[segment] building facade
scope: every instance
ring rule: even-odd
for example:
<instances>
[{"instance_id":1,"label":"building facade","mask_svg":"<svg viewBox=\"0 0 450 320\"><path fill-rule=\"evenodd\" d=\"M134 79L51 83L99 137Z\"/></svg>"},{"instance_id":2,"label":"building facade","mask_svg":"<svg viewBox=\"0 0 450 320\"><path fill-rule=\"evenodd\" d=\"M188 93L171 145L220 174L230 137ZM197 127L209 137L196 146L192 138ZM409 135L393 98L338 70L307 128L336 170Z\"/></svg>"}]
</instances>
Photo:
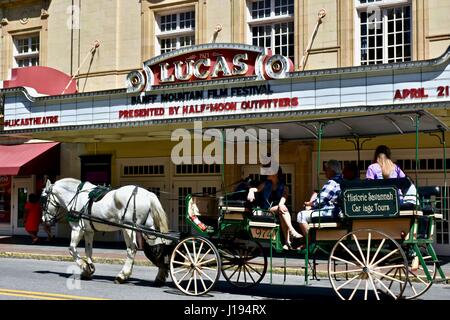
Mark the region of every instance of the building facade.
<instances>
[{"instance_id":1,"label":"building facade","mask_svg":"<svg viewBox=\"0 0 450 320\"><path fill-rule=\"evenodd\" d=\"M78 0L40 1L0 1L0 12L2 31L0 58L2 79L9 79L12 67L39 65L51 67L77 77L79 92L84 92L123 88L125 76L131 71L139 68L145 60L174 49L211 42L216 27L219 23L223 28L216 38L216 42L246 44L267 47L292 59L298 71L301 67L301 61L317 23L317 14L323 7L327 13L313 43L306 70L333 68L436 58L444 52L450 44L449 30L450 22L445 18L450 4L444 0L318 0L263 0L259 1L233 0L223 0L191 1L187 0L143 1L100 0L95 2ZM89 53L95 41L101 43L95 56L90 58Z\"/></svg>"},{"instance_id":2,"label":"building facade","mask_svg":"<svg viewBox=\"0 0 450 320\"><path fill-rule=\"evenodd\" d=\"M220 166L203 164L175 165L171 159L171 153L176 143L169 140L174 129L193 126L192 120L185 122L139 124L132 126L118 125L132 120L113 121L111 115L146 103L133 103L130 93L126 93L127 75L136 70L141 70L144 63L165 54L213 42L260 47L289 58L293 62L292 79L287 88L283 82L255 81L256 85L271 85L272 95L296 92L303 110L316 109L328 115L338 116L356 112L345 109L359 105L392 107L419 103L444 123L449 124L446 91L450 78L445 70L430 79L438 83L436 96L427 100L423 97L395 97L397 90L418 90L424 88L426 70L413 62L443 58L450 44L450 3L445 0L284 0L109 0L87 1L78 0L0 1L1 37L0 44L0 76L2 80L15 79L13 70L33 66L50 67L67 74L68 78L57 86L60 93L46 94L26 103L31 114L40 108L45 112L57 103L62 121L64 107L68 110L66 123L59 123L56 130L43 130L32 126L14 127L8 121L1 143L10 144L36 139L61 142L60 161L63 165L57 177L71 177L114 185L138 184L157 192L170 216L171 228L184 229L182 196L193 192L214 193L223 189L222 174L227 185L258 172L259 166L254 164L227 165L223 173ZM315 177L317 150L315 141L283 141L280 147L280 160L291 192L290 207L297 212L317 184ZM388 144L393 150L394 157L408 174L414 171L415 141L412 137L395 136L365 141L359 159L352 143L339 139L325 141L323 160L335 158L344 162L358 161L363 174L377 145ZM434 136L422 135L419 185L444 185L442 151L441 144ZM13 221L19 217L16 190L10 187L11 217L0 225L3 233L20 232ZM437 244L441 253L450 254L449 219L446 210L446 220L439 224ZM34 189L38 189L36 175L3 178L7 181L30 181ZM364 90L364 104L356 98L344 101L345 92L357 91ZM3 106L4 120L20 118L16 98L14 115L7 113L8 103ZM246 124L248 119L238 117L219 120L221 124ZM187 89L167 86L157 88L157 94L165 94ZM384 81L391 84L388 89L381 87L371 95L366 89L371 85L381 85ZM59 235L67 235L67 226L61 223L58 228ZM74 83L78 94L63 98L59 96L70 93ZM313 116L305 113L293 115L300 120ZM318 13L325 8L326 16L318 23ZM333 73L314 74L321 70L339 70ZM215 125L210 118L204 122L205 127ZM235 85L251 86L254 80ZM108 123L102 130L93 124ZM224 84L225 88L233 89L232 84ZM407 73L408 77L402 80L401 73ZM382 97L386 90L391 98ZM6 102L10 93L3 93ZM217 83L210 88L221 88ZM287 114L281 119L291 119Z\"/></svg>"}]
</instances>

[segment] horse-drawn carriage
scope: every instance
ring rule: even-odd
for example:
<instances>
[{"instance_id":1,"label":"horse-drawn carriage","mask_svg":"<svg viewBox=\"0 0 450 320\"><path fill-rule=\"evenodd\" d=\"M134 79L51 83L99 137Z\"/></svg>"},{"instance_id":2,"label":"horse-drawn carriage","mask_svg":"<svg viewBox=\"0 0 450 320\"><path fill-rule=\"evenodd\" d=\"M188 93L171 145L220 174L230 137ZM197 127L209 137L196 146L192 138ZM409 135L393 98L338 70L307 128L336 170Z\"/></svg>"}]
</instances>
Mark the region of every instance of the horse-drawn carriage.
<instances>
[{"instance_id":1,"label":"horse-drawn carriage","mask_svg":"<svg viewBox=\"0 0 450 320\"><path fill-rule=\"evenodd\" d=\"M278 217L267 210L249 207L244 200L233 199L233 194L225 194L220 197L189 195L186 199L186 211L185 218L195 232L183 237L176 233L170 233L159 203L154 195L135 187L128 187L109 193L105 197L109 205L93 203L84 191L90 188L77 186L75 181L71 181L72 188L48 185L43 193L44 210L48 220L56 220L62 211L77 218L73 224L71 253L85 273L92 275L92 247L87 249L88 259L85 264L76 251L76 247L83 233L90 234L86 247L92 246L92 232L99 228L103 231L123 229L128 249L128 259L118 278L120 283L130 277L135 251L135 232L141 232L154 249L150 251L158 257L151 260L161 269L158 278L162 283L169 270L175 286L187 295L199 296L211 291L221 275L232 285L243 288L255 286L262 281L269 267L271 272L273 252L283 252L283 239ZM436 280L437 273L442 281L446 280L433 247L437 219L441 219L446 206L446 188L417 188L415 205L401 206L399 192L406 190L411 183L409 179L394 179L369 182L361 181L341 185L341 215L333 220L321 216L320 211L310 224L305 246L295 251L305 257L305 283L310 277L309 263L312 259L312 276L316 273L316 257L319 252L328 256L328 277L336 294L342 299L365 298L415 298L425 293ZM442 132L445 159L445 136L446 126L426 111L411 112L382 114L334 119L274 123L269 126L280 130L280 136L284 139L318 139L317 182L319 186L320 150L322 138L354 137L360 152L359 139L364 136L416 133L416 164L418 164L419 132ZM446 161L444 161L444 187L446 183ZM169 254L168 263L161 262L165 254ZM269 257L262 246L266 243L269 249ZM100 212L96 217L93 210Z\"/></svg>"},{"instance_id":2,"label":"horse-drawn carriage","mask_svg":"<svg viewBox=\"0 0 450 320\"><path fill-rule=\"evenodd\" d=\"M312 260L312 276L316 275L317 264L315 260L318 253L328 255L328 277L335 292L342 299L352 299L356 297L380 299L384 297L413 299L423 295L439 277L442 282L446 280L433 247L435 239L436 220L444 218L437 208L446 209L446 191L436 187L421 187L414 195L416 204L401 203L399 194L407 192L412 182L406 179L397 179L349 182L341 184L341 214L331 219L318 213L309 225L309 235L306 239L306 245L294 251L305 257L305 283L310 277L310 260ZM269 260L261 244L268 243L271 269L273 250L282 254L284 241L278 216L266 210L248 207L244 201L233 200L233 194L226 194L220 198L205 196L189 195L186 200L186 220L195 231L196 235L180 242L171 255L170 270L173 281L180 290L189 295L201 295L209 291L222 273L225 279L234 286L243 288L255 286L262 281L268 268ZM402 113L297 122L296 127L303 127L305 132L315 134L319 141L319 154L317 168L321 167L320 162L320 140L326 136L324 128L330 129L329 138L352 136L358 138L375 134L399 134L416 133L417 149L419 132L445 132L445 126L427 112L407 112ZM273 125L287 135L292 133L289 122Z\"/></svg>"},{"instance_id":3,"label":"horse-drawn carriage","mask_svg":"<svg viewBox=\"0 0 450 320\"><path fill-rule=\"evenodd\" d=\"M397 299L401 297L416 298L427 291L438 274L445 279L432 246L435 235L435 220L443 217L435 211L436 197L441 194L439 188L424 188L419 195L423 204L421 208L413 206L401 206L399 202L399 191L402 185L408 183L407 179L391 180L343 184L342 200L344 212L340 218L331 220L327 217L316 216L309 225L309 236L305 247L294 250L305 257L305 282L309 281L308 260L314 259L319 252L328 255L328 276L335 291L341 299L352 299L359 288L366 299L373 292L374 298L381 298L381 294ZM258 208L249 211L243 203L205 196L188 196L186 203L186 217L198 235L181 241L173 252L170 262L172 280L180 290L191 295L205 294L211 289L221 273L230 284L243 288L255 286L262 281L268 268L269 260L261 244L268 242L271 262L273 250L279 253L283 252L283 240L278 217L272 213ZM204 230L195 222L194 217L211 227ZM312 274L316 273L317 264L314 260Z\"/></svg>"}]
</instances>

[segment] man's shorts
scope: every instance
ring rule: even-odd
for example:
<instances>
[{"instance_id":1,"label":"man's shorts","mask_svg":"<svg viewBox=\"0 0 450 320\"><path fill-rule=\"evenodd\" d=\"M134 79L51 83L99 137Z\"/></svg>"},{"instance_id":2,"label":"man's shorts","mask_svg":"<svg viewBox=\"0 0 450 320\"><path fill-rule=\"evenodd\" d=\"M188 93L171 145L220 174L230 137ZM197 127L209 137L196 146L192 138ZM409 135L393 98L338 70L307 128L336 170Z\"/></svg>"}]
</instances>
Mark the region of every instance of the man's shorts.
<instances>
[{"instance_id":1,"label":"man's shorts","mask_svg":"<svg viewBox=\"0 0 450 320\"><path fill-rule=\"evenodd\" d=\"M333 215L333 209L323 209L319 210L305 210L298 213L297 218L297 222L303 224L310 224L313 218L326 217L332 217Z\"/></svg>"}]
</instances>

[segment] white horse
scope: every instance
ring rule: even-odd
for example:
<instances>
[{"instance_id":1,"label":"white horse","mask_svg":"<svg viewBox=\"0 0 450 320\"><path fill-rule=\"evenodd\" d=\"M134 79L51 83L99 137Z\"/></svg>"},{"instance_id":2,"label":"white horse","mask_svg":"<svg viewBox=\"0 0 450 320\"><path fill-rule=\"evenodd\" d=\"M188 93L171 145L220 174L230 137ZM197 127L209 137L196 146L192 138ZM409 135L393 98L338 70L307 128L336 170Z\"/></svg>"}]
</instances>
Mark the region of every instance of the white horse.
<instances>
[{"instance_id":1,"label":"white horse","mask_svg":"<svg viewBox=\"0 0 450 320\"><path fill-rule=\"evenodd\" d=\"M92 203L90 214L93 217L116 224L134 224L157 230L162 233L168 233L168 226L167 217L156 195L144 189L133 186L127 186L108 192L100 201ZM131 276L135 256L137 249L136 232L131 230L94 222L84 219L68 219L72 230L71 234L70 253L82 271L81 275L83 279L91 279L95 269L92 258L92 252L94 232L113 232L122 229L127 248L127 259L122 269L115 279L115 283L123 283ZM48 181L42 193L41 200L43 207L43 222L52 225L65 216L75 216L82 211L88 215L89 193L97 187L89 182L82 184L79 180L68 178L57 181L53 185ZM168 267L163 263L158 263L159 271L154 284L159 286L164 284L168 275ZM84 235L85 242L85 252L88 260L83 260L77 250L77 246ZM170 243L170 241L157 238L160 244ZM147 239L149 245L155 245L155 239ZM147 244L146 249L150 248Z\"/></svg>"}]
</instances>

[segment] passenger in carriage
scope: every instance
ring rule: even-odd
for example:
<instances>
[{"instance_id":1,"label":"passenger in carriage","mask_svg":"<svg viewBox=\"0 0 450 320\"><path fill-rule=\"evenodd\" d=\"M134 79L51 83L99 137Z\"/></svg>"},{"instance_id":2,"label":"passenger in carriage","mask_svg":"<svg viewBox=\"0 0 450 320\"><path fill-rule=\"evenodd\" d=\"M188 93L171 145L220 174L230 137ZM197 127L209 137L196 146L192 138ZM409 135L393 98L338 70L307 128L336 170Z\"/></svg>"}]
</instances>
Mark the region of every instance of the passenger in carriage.
<instances>
[{"instance_id":1,"label":"passenger in carriage","mask_svg":"<svg viewBox=\"0 0 450 320\"><path fill-rule=\"evenodd\" d=\"M265 209L277 214L279 214L281 226L285 241L284 249L287 250L291 248L291 237L298 239L302 237L294 228L291 221L291 216L286 205L289 191L287 186L285 184L283 177L282 169L280 167L277 174L269 175L265 181L260 184L257 188L250 188L247 199L251 203L255 202L256 198L255 193L260 192L261 195L257 204L261 209Z\"/></svg>"},{"instance_id":2,"label":"passenger in carriage","mask_svg":"<svg viewBox=\"0 0 450 320\"><path fill-rule=\"evenodd\" d=\"M391 160L391 150L386 145L381 145L377 147L374 155L373 164L369 166L367 171L366 178L370 180L383 179L388 179L405 178L406 176L404 172Z\"/></svg>"},{"instance_id":3,"label":"passenger in carriage","mask_svg":"<svg viewBox=\"0 0 450 320\"><path fill-rule=\"evenodd\" d=\"M326 163L325 174L328 180L328 182L324 185L317 198L311 202L305 202L305 208L311 207L311 210L305 210L298 213L297 220L300 226L300 230L304 237L308 232L308 225L314 217L329 218L333 218L339 215L340 211L338 204L338 199L341 192L340 184L343 180L341 165L339 161L335 160L330 160Z\"/></svg>"},{"instance_id":4,"label":"passenger in carriage","mask_svg":"<svg viewBox=\"0 0 450 320\"><path fill-rule=\"evenodd\" d=\"M374 156L373 164L368 168L366 176L367 180L386 179L392 179L407 178L406 174L402 171L400 167L394 163L391 159L391 151L388 146L383 145L379 145L376 149ZM418 204L417 193L416 187L411 180L411 184L407 190L399 190L400 204L405 208L414 208L414 206Z\"/></svg>"}]
</instances>

